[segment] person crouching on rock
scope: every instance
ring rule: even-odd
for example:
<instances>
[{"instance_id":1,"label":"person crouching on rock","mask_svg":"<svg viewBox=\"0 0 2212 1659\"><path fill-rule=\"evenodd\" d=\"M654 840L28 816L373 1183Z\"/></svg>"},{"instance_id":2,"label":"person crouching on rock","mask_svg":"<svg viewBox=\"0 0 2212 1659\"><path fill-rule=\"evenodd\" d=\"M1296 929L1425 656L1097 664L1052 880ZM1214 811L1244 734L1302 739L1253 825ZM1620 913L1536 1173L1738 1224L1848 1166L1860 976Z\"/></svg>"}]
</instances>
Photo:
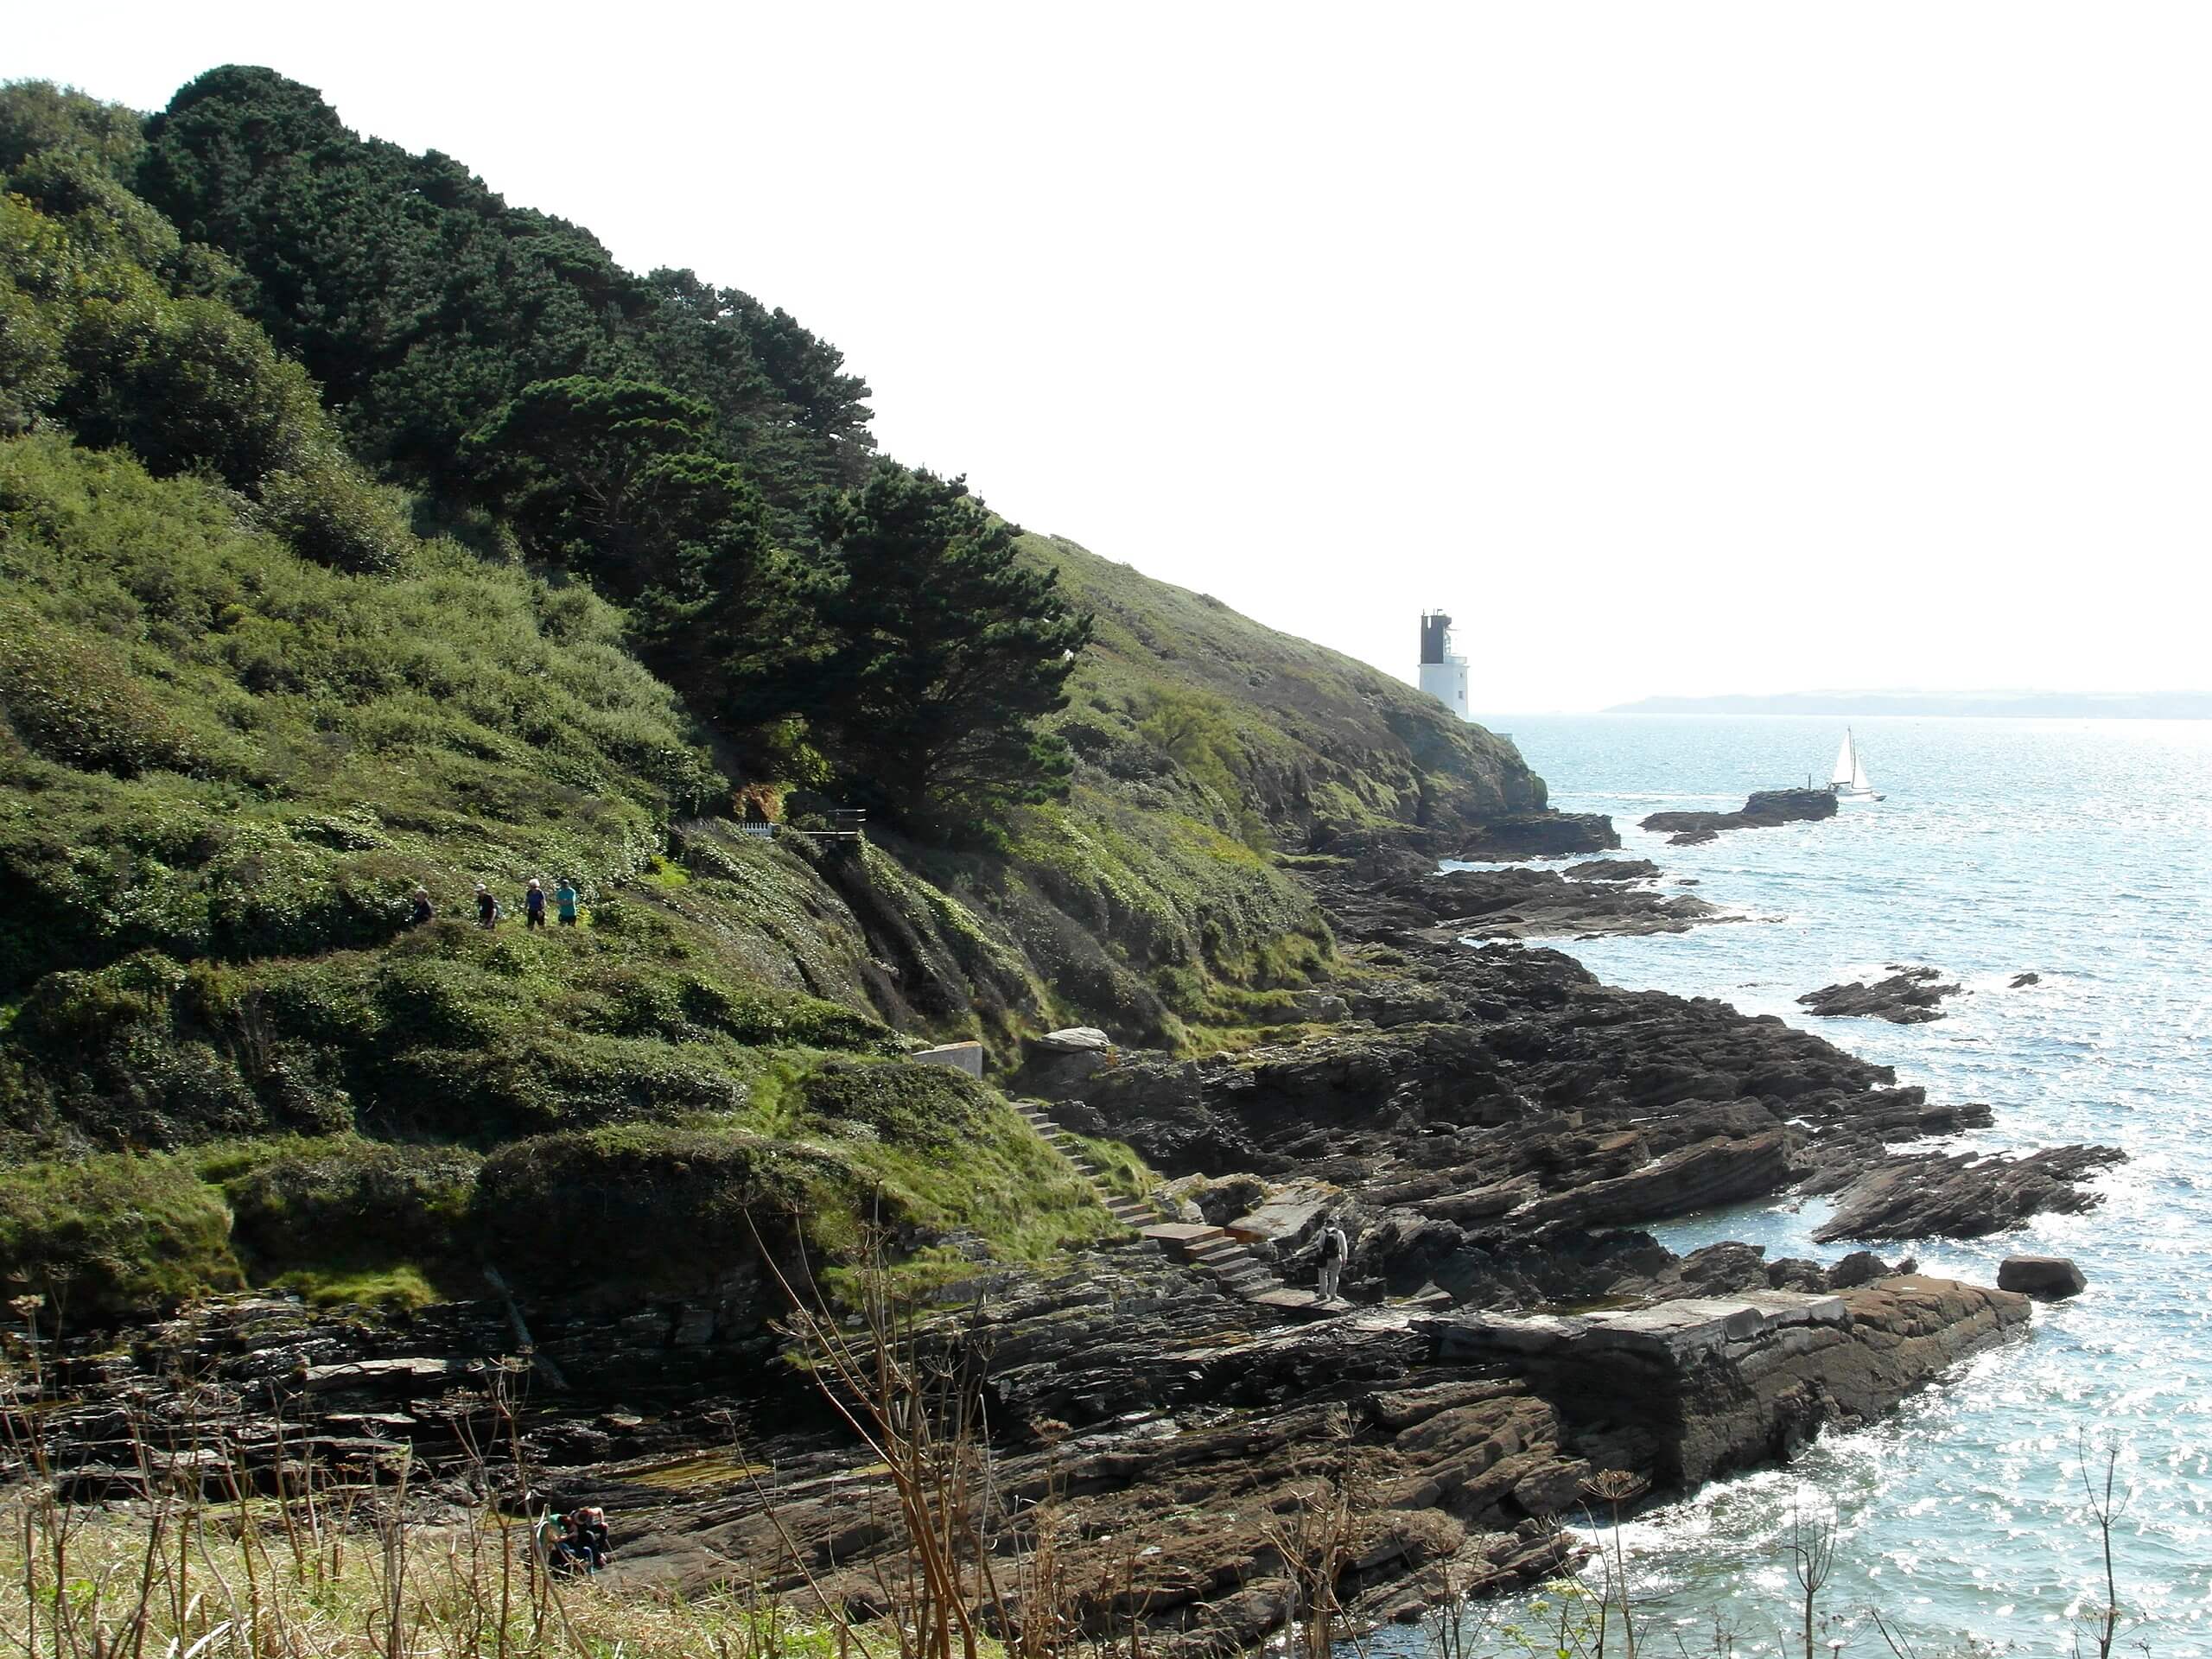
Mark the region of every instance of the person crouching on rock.
<instances>
[{"instance_id":1,"label":"person crouching on rock","mask_svg":"<svg viewBox=\"0 0 2212 1659\"><path fill-rule=\"evenodd\" d=\"M1332 1216L1325 1223L1320 1237L1319 1255L1319 1298L1324 1301L1338 1300L1338 1285L1341 1274L1349 1255L1350 1240Z\"/></svg>"},{"instance_id":2,"label":"person crouching on rock","mask_svg":"<svg viewBox=\"0 0 2212 1659\"><path fill-rule=\"evenodd\" d=\"M556 1576L569 1576L591 1570L591 1557L576 1536L577 1517L548 1510L537 1527L536 1541L548 1573Z\"/></svg>"},{"instance_id":3,"label":"person crouching on rock","mask_svg":"<svg viewBox=\"0 0 2212 1659\"><path fill-rule=\"evenodd\" d=\"M606 1566L611 1555L610 1541L603 1509L592 1505L575 1512L571 1517L571 1530L569 1541L572 1547L582 1549L590 1568L594 1571Z\"/></svg>"}]
</instances>

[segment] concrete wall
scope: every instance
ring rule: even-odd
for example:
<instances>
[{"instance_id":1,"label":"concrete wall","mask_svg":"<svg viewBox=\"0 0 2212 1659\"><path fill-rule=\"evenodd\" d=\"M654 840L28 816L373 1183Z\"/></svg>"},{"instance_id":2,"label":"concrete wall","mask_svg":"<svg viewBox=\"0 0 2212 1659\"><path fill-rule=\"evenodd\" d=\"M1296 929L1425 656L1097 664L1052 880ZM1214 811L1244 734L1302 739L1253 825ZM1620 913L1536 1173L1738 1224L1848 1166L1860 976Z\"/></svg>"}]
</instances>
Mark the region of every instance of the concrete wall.
<instances>
[{"instance_id":1,"label":"concrete wall","mask_svg":"<svg viewBox=\"0 0 2212 1659\"><path fill-rule=\"evenodd\" d=\"M907 1058L915 1063L944 1066L962 1071L980 1080L983 1074L984 1050L979 1042L967 1041L938 1046L911 1054Z\"/></svg>"}]
</instances>

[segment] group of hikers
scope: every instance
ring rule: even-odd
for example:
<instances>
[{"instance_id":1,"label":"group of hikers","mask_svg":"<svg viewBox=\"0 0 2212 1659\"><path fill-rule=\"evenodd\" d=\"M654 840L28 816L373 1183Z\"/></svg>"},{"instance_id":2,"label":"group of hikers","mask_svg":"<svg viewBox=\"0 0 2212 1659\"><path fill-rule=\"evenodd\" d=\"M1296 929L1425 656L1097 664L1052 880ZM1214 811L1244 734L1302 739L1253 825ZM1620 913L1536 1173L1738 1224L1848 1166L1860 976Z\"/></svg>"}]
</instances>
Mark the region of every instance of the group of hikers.
<instances>
[{"instance_id":1,"label":"group of hikers","mask_svg":"<svg viewBox=\"0 0 2212 1659\"><path fill-rule=\"evenodd\" d=\"M580 897L573 879L563 875L549 898L560 925L575 927L578 923ZM547 924L549 897L541 878L530 878L524 899L524 913L526 928L543 928ZM479 927L493 929L506 911L485 882L475 885L474 899ZM412 923L419 926L434 919L435 913L428 888L418 886L413 895Z\"/></svg>"},{"instance_id":2,"label":"group of hikers","mask_svg":"<svg viewBox=\"0 0 2212 1659\"><path fill-rule=\"evenodd\" d=\"M564 1514L548 1510L536 1529L536 1548L547 1570L556 1576L572 1576L595 1572L605 1566L612 1556L604 1510L593 1505Z\"/></svg>"}]
</instances>

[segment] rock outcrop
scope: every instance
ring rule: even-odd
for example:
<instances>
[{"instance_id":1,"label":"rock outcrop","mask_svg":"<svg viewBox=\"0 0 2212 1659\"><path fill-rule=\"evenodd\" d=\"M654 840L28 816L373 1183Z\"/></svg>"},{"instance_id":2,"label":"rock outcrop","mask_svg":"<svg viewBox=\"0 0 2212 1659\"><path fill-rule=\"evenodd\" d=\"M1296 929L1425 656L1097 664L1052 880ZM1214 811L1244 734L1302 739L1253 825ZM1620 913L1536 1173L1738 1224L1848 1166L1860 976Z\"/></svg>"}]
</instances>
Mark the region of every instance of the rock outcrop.
<instances>
[{"instance_id":1,"label":"rock outcrop","mask_svg":"<svg viewBox=\"0 0 2212 1659\"><path fill-rule=\"evenodd\" d=\"M1670 845L1694 845L1710 842L1724 832L1739 829L1777 826L1791 823L1820 821L1834 816L1839 808L1834 794L1825 789L1789 788L1752 792L1743 808L1732 812L1667 811L1649 815L1639 822L1640 829L1669 835Z\"/></svg>"},{"instance_id":2,"label":"rock outcrop","mask_svg":"<svg viewBox=\"0 0 2212 1659\"><path fill-rule=\"evenodd\" d=\"M2021 1293L2037 1300L2055 1300L2067 1299L2082 1293L2087 1287L2087 1277L2069 1257L2017 1255L2007 1257L2000 1263L1998 1278L1999 1289Z\"/></svg>"},{"instance_id":3,"label":"rock outcrop","mask_svg":"<svg viewBox=\"0 0 2212 1659\"><path fill-rule=\"evenodd\" d=\"M1510 945L1440 947L1413 941L1388 950L1396 971L1341 984L1353 1020L1297 1043L1194 1062L1133 1054L1083 1083L1076 1096L1102 1126L1169 1174L1328 1181L1369 1240L1356 1254L1346 1282L1366 1294L1410 1294L1432 1280L1476 1302L1520 1297L1519 1242L1565 1229L1586 1232L1781 1192L1801 1182L1835 1192L1884 1158L1884 1147L1987 1124L1986 1105L1936 1106L1891 1074L1773 1018L1747 1018L1718 1001L1607 988L1563 955ZM1593 1267L1590 1294L1604 1294L1608 1280Z\"/></svg>"},{"instance_id":4,"label":"rock outcrop","mask_svg":"<svg viewBox=\"0 0 2212 1659\"><path fill-rule=\"evenodd\" d=\"M1886 1157L1840 1188L1834 1213L1813 1231L1815 1241L1913 1239L1936 1236L1978 1237L2018 1224L2039 1213L2079 1213L2102 1203L2103 1194L2080 1184L2105 1167L2124 1161L2126 1154L2115 1147L2075 1145L2017 1157L1974 1154L1910 1154Z\"/></svg>"},{"instance_id":5,"label":"rock outcrop","mask_svg":"<svg viewBox=\"0 0 2212 1659\"><path fill-rule=\"evenodd\" d=\"M2026 1325L2025 1298L1951 1281L1912 1276L1884 1279L1833 1294L1751 1291L1584 1315L1471 1316L1440 1322L1440 1351L1445 1358L1499 1363L1525 1379L1560 1415L1567 1442L1601 1466L1636 1470L1667 1487L1693 1486L1721 1473L1789 1455L1827 1425L1855 1426L1882 1412L1945 1368Z\"/></svg>"},{"instance_id":6,"label":"rock outcrop","mask_svg":"<svg viewBox=\"0 0 2212 1659\"><path fill-rule=\"evenodd\" d=\"M1609 817L1603 815L1547 812L1499 816L1459 831L1449 842L1446 855L1471 862L1570 856L1619 849L1621 842Z\"/></svg>"},{"instance_id":7,"label":"rock outcrop","mask_svg":"<svg viewBox=\"0 0 2212 1659\"><path fill-rule=\"evenodd\" d=\"M1944 999L1960 995L1962 988L1957 982L1943 983L1939 969L1924 966L1910 967L1891 963L1889 977L1872 982L1834 983L1798 996L1796 1001L1819 1018L1870 1017L1902 1024L1925 1023L1944 1017L1940 1004Z\"/></svg>"},{"instance_id":8,"label":"rock outcrop","mask_svg":"<svg viewBox=\"0 0 2212 1659\"><path fill-rule=\"evenodd\" d=\"M1563 872L1529 868L1440 871L1423 855L1376 856L1307 873L1342 938L1389 943L1405 938L1446 944L1461 938L1584 938L1684 931L1700 923L1726 919L1719 907L1688 895L1666 896L1642 884L1656 869L1640 861L1592 861Z\"/></svg>"},{"instance_id":9,"label":"rock outcrop","mask_svg":"<svg viewBox=\"0 0 2212 1659\"><path fill-rule=\"evenodd\" d=\"M1280 1624L1291 1601L1291 1536L1343 1504L1339 1596L1361 1618L1405 1618L1446 1595L1502 1589L1557 1573L1578 1548L1554 1528L1600 1471L1622 1469L1669 1488L1786 1454L1824 1428L1871 1419L1955 1362L2022 1327L2024 1299L1941 1281L1888 1277L1835 1294L1746 1290L1630 1313L1491 1319L1376 1310L1320 1324L1256 1333L1205 1294L1161 1292L1139 1264L1119 1262L1020 1294L972 1330L970 1342L994 1350L993 1414L1015 1431L992 1471L1009 1517L987 1525L1050 1525L1072 1605L1059 1612L1096 1635L1139 1619L1147 1647L1189 1658L1255 1646ZM776 1483L728 1480L702 1500L641 1510L618 1481L586 1485L580 1499L607 1504L635 1535L622 1553L621 1576L697 1588L738 1571L778 1594L878 1606L885 1539L862 1519L893 1504L879 1471L799 1470Z\"/></svg>"}]
</instances>

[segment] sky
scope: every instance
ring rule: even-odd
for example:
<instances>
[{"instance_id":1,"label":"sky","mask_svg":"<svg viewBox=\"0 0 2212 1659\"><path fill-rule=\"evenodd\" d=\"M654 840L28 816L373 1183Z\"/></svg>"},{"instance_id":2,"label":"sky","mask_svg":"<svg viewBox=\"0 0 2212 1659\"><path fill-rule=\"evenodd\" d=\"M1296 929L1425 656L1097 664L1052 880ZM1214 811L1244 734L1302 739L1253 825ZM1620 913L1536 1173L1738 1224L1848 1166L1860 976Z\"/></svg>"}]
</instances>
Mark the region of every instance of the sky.
<instances>
[{"instance_id":1,"label":"sky","mask_svg":"<svg viewBox=\"0 0 2212 1659\"><path fill-rule=\"evenodd\" d=\"M48 77L148 110L216 63L260 62L319 88L356 130L461 158L507 198L587 225L630 267L682 266L789 309L870 381L884 450L969 481L1000 512L1411 679L1423 608L1452 613L1478 714L1588 709L1636 697L1837 687L2209 690L2212 371L2211 7L2005 3L1173 4L722 3L709 6L62 4L22 0L0 35L0 78Z\"/></svg>"}]
</instances>

